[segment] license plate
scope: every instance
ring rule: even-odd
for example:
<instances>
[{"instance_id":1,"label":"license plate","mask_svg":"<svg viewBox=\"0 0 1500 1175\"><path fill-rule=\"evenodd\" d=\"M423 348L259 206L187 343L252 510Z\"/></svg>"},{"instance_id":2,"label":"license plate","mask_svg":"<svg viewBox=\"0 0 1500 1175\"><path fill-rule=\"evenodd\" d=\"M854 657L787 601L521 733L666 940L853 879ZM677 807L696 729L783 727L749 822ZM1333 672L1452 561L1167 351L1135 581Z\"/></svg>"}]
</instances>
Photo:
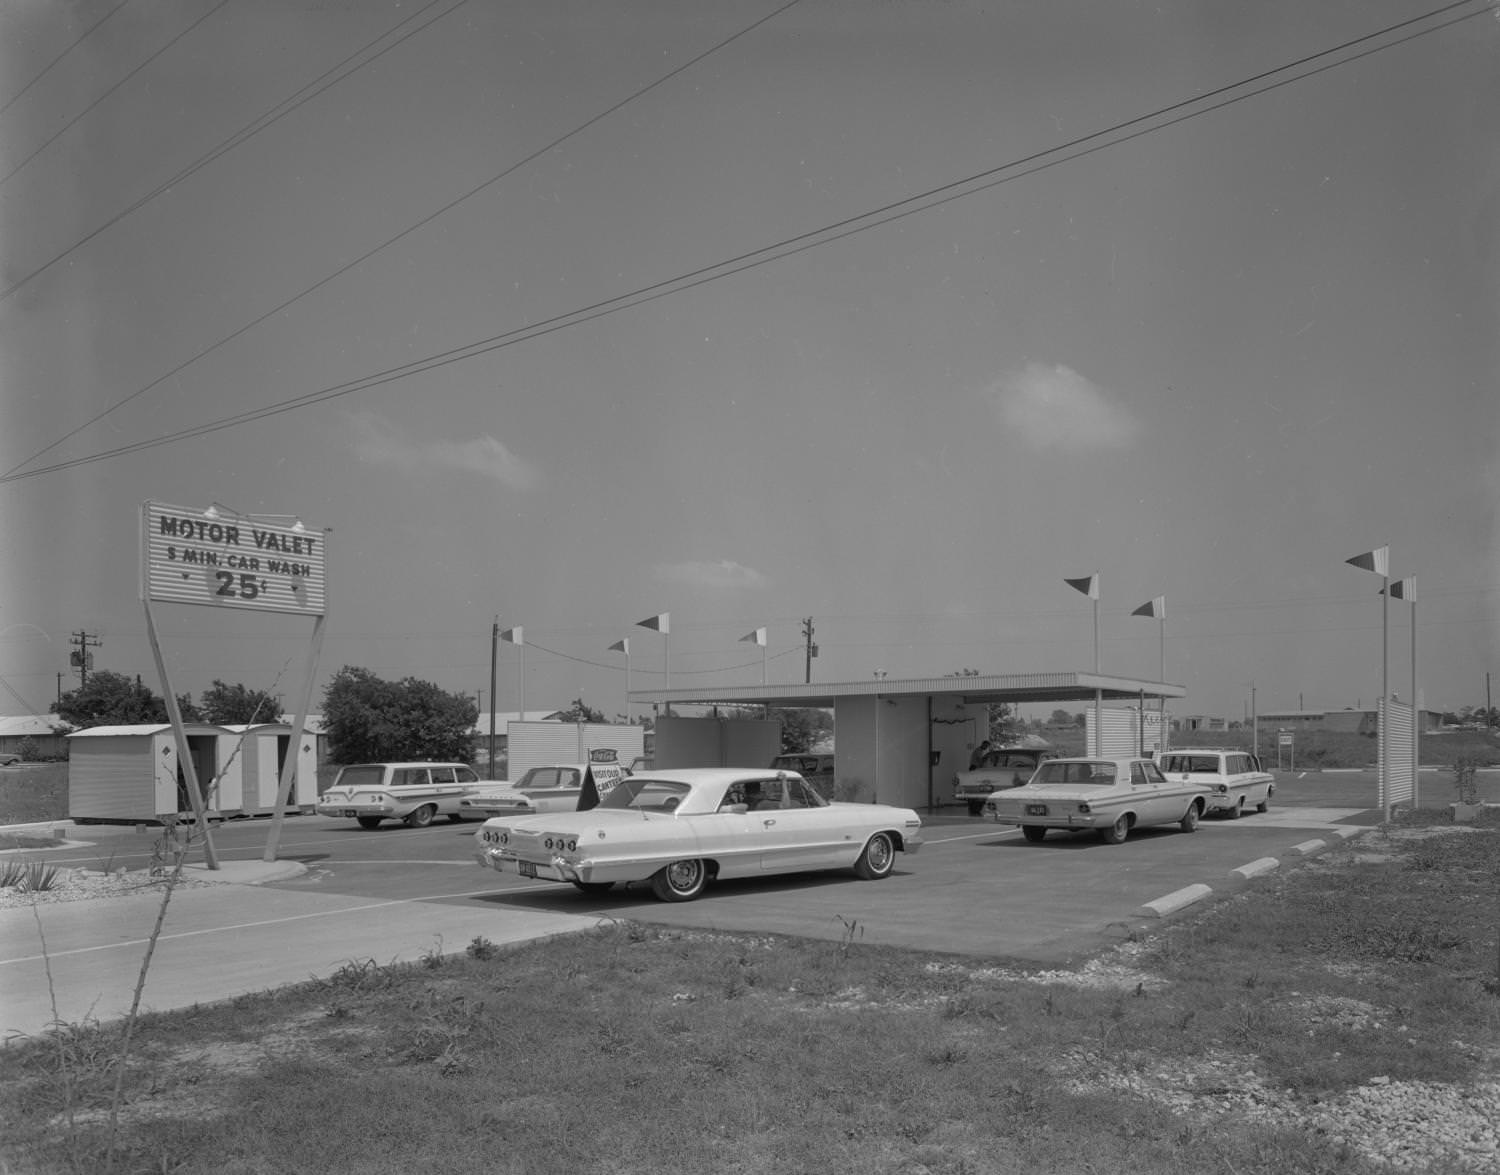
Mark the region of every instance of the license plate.
<instances>
[{"instance_id":1,"label":"license plate","mask_svg":"<svg viewBox=\"0 0 1500 1175\"><path fill-rule=\"evenodd\" d=\"M533 878L537 878L537 868L534 863L527 861L517 861L518 874L523 877Z\"/></svg>"},{"instance_id":2,"label":"license plate","mask_svg":"<svg viewBox=\"0 0 1500 1175\"><path fill-rule=\"evenodd\" d=\"M356 811L347 809L343 811L343 816L347 818L355 818L357 815Z\"/></svg>"},{"instance_id":3,"label":"license plate","mask_svg":"<svg viewBox=\"0 0 1500 1175\"><path fill-rule=\"evenodd\" d=\"M1045 804L1026 804L1025 809L1026 815L1035 816L1046 816L1049 810Z\"/></svg>"}]
</instances>

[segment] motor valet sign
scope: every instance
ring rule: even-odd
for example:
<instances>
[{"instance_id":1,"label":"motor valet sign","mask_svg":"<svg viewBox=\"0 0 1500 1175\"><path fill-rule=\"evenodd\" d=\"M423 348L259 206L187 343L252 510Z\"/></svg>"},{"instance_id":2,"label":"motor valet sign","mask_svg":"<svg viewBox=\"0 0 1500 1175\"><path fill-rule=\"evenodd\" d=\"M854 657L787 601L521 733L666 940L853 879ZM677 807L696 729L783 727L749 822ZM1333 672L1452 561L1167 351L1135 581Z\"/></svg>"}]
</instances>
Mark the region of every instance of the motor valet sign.
<instances>
[{"instance_id":1,"label":"motor valet sign","mask_svg":"<svg viewBox=\"0 0 1500 1175\"><path fill-rule=\"evenodd\" d=\"M285 524L238 516L212 507L200 510L147 501L142 511L143 598L154 601L287 613L319 617L326 612L327 534L296 521Z\"/></svg>"}]
</instances>

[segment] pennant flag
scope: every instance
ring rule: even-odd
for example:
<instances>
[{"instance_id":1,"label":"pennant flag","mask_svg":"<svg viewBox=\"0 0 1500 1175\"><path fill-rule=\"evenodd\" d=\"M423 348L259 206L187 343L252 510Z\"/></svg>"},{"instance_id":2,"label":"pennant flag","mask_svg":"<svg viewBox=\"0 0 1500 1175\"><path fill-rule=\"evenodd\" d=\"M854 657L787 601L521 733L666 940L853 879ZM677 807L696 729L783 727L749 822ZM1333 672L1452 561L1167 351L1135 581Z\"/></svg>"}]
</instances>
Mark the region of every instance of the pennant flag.
<instances>
[{"instance_id":1,"label":"pennant flag","mask_svg":"<svg viewBox=\"0 0 1500 1175\"><path fill-rule=\"evenodd\" d=\"M658 631L664 634L669 634L670 628L670 614L665 612L638 622L638 626Z\"/></svg>"},{"instance_id":2,"label":"pennant flag","mask_svg":"<svg viewBox=\"0 0 1500 1175\"><path fill-rule=\"evenodd\" d=\"M1389 597L1416 602L1416 584L1415 577L1409 577L1404 579L1393 582L1389 585ZM1380 592L1385 593L1384 587Z\"/></svg>"},{"instance_id":3,"label":"pennant flag","mask_svg":"<svg viewBox=\"0 0 1500 1175\"><path fill-rule=\"evenodd\" d=\"M1361 569L1367 570L1383 576L1389 576L1389 546L1384 546L1372 551L1347 559L1347 563Z\"/></svg>"},{"instance_id":4,"label":"pennant flag","mask_svg":"<svg viewBox=\"0 0 1500 1175\"><path fill-rule=\"evenodd\" d=\"M628 657L630 653L628 638L623 638L608 647L610 651L618 651L623 653Z\"/></svg>"},{"instance_id":5,"label":"pennant flag","mask_svg":"<svg viewBox=\"0 0 1500 1175\"><path fill-rule=\"evenodd\" d=\"M1065 583L1096 601L1099 597L1099 576L1097 572L1086 578L1065 578Z\"/></svg>"},{"instance_id":6,"label":"pennant flag","mask_svg":"<svg viewBox=\"0 0 1500 1175\"><path fill-rule=\"evenodd\" d=\"M591 766L587 766L585 771L576 811L586 811L597 807L600 802L600 796Z\"/></svg>"},{"instance_id":7,"label":"pennant flag","mask_svg":"<svg viewBox=\"0 0 1500 1175\"><path fill-rule=\"evenodd\" d=\"M1165 613L1165 596L1159 596L1135 609L1130 615L1137 616L1145 616L1158 619L1164 619Z\"/></svg>"},{"instance_id":8,"label":"pennant flag","mask_svg":"<svg viewBox=\"0 0 1500 1175\"><path fill-rule=\"evenodd\" d=\"M761 647L767 646L767 628L761 627L739 638L739 642L752 642Z\"/></svg>"},{"instance_id":9,"label":"pennant flag","mask_svg":"<svg viewBox=\"0 0 1500 1175\"><path fill-rule=\"evenodd\" d=\"M499 634L501 639L509 643L520 645L524 645L523 627L518 626L514 628L508 629L503 631Z\"/></svg>"}]
</instances>

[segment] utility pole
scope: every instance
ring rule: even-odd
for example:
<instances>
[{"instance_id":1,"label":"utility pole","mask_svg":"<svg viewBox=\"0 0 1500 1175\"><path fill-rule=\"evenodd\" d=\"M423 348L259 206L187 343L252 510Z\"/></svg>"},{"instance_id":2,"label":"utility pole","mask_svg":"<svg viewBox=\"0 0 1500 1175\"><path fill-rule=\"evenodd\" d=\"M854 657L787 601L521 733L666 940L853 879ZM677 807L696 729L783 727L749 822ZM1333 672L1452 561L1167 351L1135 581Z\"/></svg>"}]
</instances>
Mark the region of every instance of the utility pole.
<instances>
[{"instance_id":1,"label":"utility pole","mask_svg":"<svg viewBox=\"0 0 1500 1175\"><path fill-rule=\"evenodd\" d=\"M69 643L78 647L70 656L70 664L80 672L80 688L86 686L87 674L92 662L92 655L88 650L93 647L98 647L103 644L97 635L80 630L71 635Z\"/></svg>"},{"instance_id":2,"label":"utility pole","mask_svg":"<svg viewBox=\"0 0 1500 1175\"><path fill-rule=\"evenodd\" d=\"M489 690L491 699L488 744L489 766L489 777L494 778L495 750L496 670L499 638L498 615L496 615L492 625L492 631Z\"/></svg>"},{"instance_id":3,"label":"utility pole","mask_svg":"<svg viewBox=\"0 0 1500 1175\"><path fill-rule=\"evenodd\" d=\"M812 640L814 633L813 617L809 617L804 619L802 632L805 642L805 683L811 683L811 660L818 655L818 647Z\"/></svg>"}]
</instances>

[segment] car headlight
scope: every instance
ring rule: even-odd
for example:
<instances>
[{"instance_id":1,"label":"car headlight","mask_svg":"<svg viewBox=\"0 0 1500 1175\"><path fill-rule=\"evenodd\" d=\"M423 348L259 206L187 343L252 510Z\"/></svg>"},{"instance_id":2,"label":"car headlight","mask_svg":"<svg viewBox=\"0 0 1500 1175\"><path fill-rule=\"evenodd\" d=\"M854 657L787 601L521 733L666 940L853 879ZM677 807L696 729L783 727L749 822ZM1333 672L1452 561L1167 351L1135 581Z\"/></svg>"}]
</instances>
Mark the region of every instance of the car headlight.
<instances>
[{"instance_id":1,"label":"car headlight","mask_svg":"<svg viewBox=\"0 0 1500 1175\"><path fill-rule=\"evenodd\" d=\"M1083 801L1078 804L1078 810L1080 814L1084 814L1086 815L1091 813L1091 807L1089 803L1085 801Z\"/></svg>"}]
</instances>

